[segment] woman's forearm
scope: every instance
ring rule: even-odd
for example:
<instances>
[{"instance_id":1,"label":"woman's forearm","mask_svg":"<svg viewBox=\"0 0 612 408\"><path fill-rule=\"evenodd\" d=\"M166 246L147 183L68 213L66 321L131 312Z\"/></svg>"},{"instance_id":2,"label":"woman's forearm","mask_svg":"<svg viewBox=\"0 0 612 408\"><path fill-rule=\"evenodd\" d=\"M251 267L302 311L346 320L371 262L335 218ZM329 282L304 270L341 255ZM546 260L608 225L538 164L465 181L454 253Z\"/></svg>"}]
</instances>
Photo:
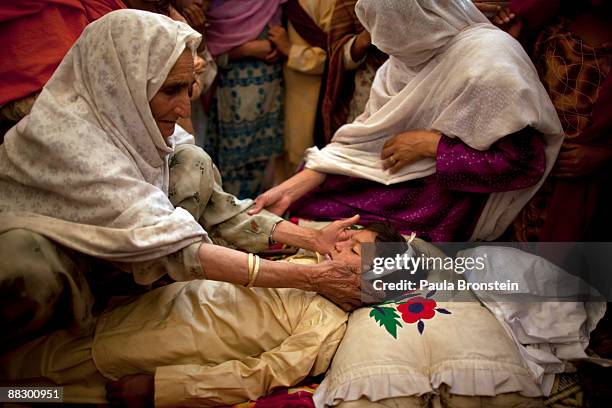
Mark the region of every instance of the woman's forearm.
<instances>
[{"instance_id":1,"label":"woman's forearm","mask_svg":"<svg viewBox=\"0 0 612 408\"><path fill-rule=\"evenodd\" d=\"M233 61L243 59L249 57L248 47L244 44L242 45L234 48L227 52L229 61Z\"/></svg>"},{"instance_id":2,"label":"woman's forearm","mask_svg":"<svg viewBox=\"0 0 612 408\"><path fill-rule=\"evenodd\" d=\"M292 288L317 292L338 305L345 310L351 310L359 306L364 298L361 289L361 279L359 274L344 263L326 261L313 265L294 264L287 262L276 262L261 259L258 273L252 286L274 288ZM206 279L228 282L239 285L247 285L249 278L248 254L213 244L202 244L198 251L198 257ZM371 302L379 301L381 300L372 298Z\"/></svg>"},{"instance_id":3,"label":"woman's forearm","mask_svg":"<svg viewBox=\"0 0 612 408\"><path fill-rule=\"evenodd\" d=\"M287 221L281 221L276 227L272 235L272 240L296 247L316 251L318 251L316 239L315 230L308 228L302 227Z\"/></svg>"},{"instance_id":4,"label":"woman's forearm","mask_svg":"<svg viewBox=\"0 0 612 408\"><path fill-rule=\"evenodd\" d=\"M239 285L246 285L248 281L248 255L242 252L213 244L201 244L198 253L199 260L205 275L206 279L228 282ZM312 290L312 285L309 279L310 274L307 265L292 264L285 262L277 262L261 259L259 270L254 286L262 287L289 288L295 288L305 290Z\"/></svg>"},{"instance_id":5,"label":"woman's forearm","mask_svg":"<svg viewBox=\"0 0 612 408\"><path fill-rule=\"evenodd\" d=\"M291 199L292 203L316 187L323 183L326 177L326 174L314 170L304 169L280 185L280 186Z\"/></svg>"}]
</instances>

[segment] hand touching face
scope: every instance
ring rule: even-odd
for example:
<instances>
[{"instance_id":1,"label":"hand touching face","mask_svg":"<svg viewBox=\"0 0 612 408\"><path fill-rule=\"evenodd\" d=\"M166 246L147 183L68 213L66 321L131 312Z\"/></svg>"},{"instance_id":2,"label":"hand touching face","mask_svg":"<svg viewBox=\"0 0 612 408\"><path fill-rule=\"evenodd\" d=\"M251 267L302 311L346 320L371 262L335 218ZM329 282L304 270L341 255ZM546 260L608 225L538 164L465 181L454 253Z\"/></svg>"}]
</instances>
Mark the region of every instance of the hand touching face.
<instances>
[{"instance_id":1,"label":"hand touching face","mask_svg":"<svg viewBox=\"0 0 612 408\"><path fill-rule=\"evenodd\" d=\"M368 230L361 230L353 235L350 239L336 243L334 248L329 255L332 260L345 263L351 268L358 271L361 270L361 247L362 243L374 243L377 235L376 233Z\"/></svg>"}]
</instances>

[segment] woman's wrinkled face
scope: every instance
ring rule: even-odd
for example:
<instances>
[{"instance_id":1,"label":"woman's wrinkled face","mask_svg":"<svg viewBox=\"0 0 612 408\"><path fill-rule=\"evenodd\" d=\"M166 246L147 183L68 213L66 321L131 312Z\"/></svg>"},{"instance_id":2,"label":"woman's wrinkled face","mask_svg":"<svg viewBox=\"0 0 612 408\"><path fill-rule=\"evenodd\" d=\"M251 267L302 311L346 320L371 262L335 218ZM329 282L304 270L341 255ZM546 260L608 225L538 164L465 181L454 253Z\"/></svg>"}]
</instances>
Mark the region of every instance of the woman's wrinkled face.
<instances>
[{"instance_id":1,"label":"woman's wrinkled face","mask_svg":"<svg viewBox=\"0 0 612 408\"><path fill-rule=\"evenodd\" d=\"M153 117L162 135L166 138L170 136L174 133L175 125L179 118L188 118L191 114L190 96L192 86L194 82L194 63L191 51L187 50L181 54L181 55L169 73L166 79L159 90L149 103Z\"/></svg>"},{"instance_id":2,"label":"woman's wrinkled face","mask_svg":"<svg viewBox=\"0 0 612 408\"><path fill-rule=\"evenodd\" d=\"M362 230L351 237L349 240L336 243L334 248L329 255L332 260L342 262L357 271L361 270L361 259L362 249L361 247L362 243L374 243L376 238L376 233L368 230Z\"/></svg>"}]
</instances>

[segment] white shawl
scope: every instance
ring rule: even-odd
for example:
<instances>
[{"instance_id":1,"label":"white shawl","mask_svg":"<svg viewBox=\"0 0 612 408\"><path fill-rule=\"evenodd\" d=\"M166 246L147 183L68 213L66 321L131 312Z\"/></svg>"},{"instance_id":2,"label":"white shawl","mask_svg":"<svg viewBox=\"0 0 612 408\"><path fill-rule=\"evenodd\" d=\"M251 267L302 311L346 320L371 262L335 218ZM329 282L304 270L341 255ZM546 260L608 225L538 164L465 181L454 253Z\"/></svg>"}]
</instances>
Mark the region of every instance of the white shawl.
<instances>
[{"instance_id":1,"label":"white shawl","mask_svg":"<svg viewBox=\"0 0 612 408\"><path fill-rule=\"evenodd\" d=\"M30 114L8 132L4 143L0 148L0 233L15 228L25 228L39 233L66 246L90 255L123 262L150 260L176 251L207 238L206 233L186 210L172 206L166 194L168 187L168 157L174 150L174 136L167 143L161 134L151 113L149 102L160 88L172 67L186 47L194 53L202 37L187 25L157 14L133 10L118 10L110 13L88 26L67 54L39 96Z\"/></svg>"},{"instance_id":2,"label":"white shawl","mask_svg":"<svg viewBox=\"0 0 612 408\"><path fill-rule=\"evenodd\" d=\"M372 36L372 43L391 57L377 72L365 111L355 121L340 128L329 145L321 150L313 148L308 151L306 167L318 171L364 178L388 185L428 176L436 172L435 159L425 159L404 167L393 175L383 169L380 154L385 141L401 132L420 129L435 129L450 137L457 137L474 149L485 150L501 138L529 126L545 134L547 171L537 185L522 190L491 194L471 239L494 239L502 233L541 184L552 167L562 141L563 131L555 110L530 60L519 43L507 34L491 25L469 0L417 0L411 1L389 0L359 0L356 5L357 16Z\"/></svg>"}]
</instances>

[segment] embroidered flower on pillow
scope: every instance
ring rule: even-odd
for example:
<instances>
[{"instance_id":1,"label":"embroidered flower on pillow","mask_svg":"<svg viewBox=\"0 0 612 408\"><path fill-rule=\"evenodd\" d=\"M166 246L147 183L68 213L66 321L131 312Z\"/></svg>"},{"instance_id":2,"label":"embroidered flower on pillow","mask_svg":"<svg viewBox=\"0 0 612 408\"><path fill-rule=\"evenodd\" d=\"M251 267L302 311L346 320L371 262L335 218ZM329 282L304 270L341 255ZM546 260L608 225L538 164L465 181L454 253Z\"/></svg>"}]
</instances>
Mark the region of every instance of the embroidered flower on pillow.
<instances>
[{"instance_id":1,"label":"embroidered flower on pillow","mask_svg":"<svg viewBox=\"0 0 612 408\"><path fill-rule=\"evenodd\" d=\"M432 298L436 291L432 290L424 297L414 293L405 294L402 297L405 301L401 303L395 303L397 301L386 302L381 305L373 306L369 316L374 318L379 325L384 327L390 335L397 339L397 327L403 327L399 320L400 315L396 313L401 312L401 318L405 323L412 324L417 322L417 329L421 335L425 328L425 324L423 320L427 320L433 318L437 312L444 314L452 314L446 309L437 307L437 302ZM395 309L389 307L391 303L395 304Z\"/></svg>"},{"instance_id":2,"label":"embroidered flower on pillow","mask_svg":"<svg viewBox=\"0 0 612 408\"><path fill-rule=\"evenodd\" d=\"M435 314L435 308L437 304L435 300L425 298L420 296L408 300L407 302L398 305L397 309L401 314L402 320L407 323L411 324L423 319L431 319Z\"/></svg>"}]
</instances>

